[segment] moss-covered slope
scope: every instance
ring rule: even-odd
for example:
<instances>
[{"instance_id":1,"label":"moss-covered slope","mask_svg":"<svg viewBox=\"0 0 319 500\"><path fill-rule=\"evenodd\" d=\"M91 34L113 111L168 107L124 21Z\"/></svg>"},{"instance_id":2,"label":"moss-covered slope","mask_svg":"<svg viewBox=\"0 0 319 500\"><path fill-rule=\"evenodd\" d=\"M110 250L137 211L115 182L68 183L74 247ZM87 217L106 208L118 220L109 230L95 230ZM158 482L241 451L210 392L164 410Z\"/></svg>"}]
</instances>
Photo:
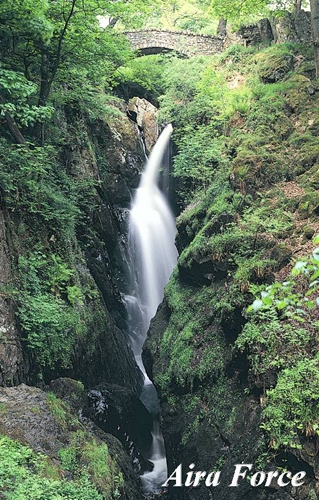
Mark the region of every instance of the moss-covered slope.
<instances>
[{"instance_id":1,"label":"moss-covered slope","mask_svg":"<svg viewBox=\"0 0 319 500\"><path fill-rule=\"evenodd\" d=\"M251 489L247 483L235 491L224 482L217 490L203 487L174 492L176 498L208 499L271 498L317 498L313 481L316 467L316 424L307 432L289 409L289 398L301 398L306 415L310 397L313 405L311 413L313 419L319 407L315 381L307 398L303 397L305 371L297 367L300 359L315 373L313 357L318 343L318 324L309 319L302 323L286 318L277 309L257 316L246 312L247 307L264 284L287 279L290 263L313 249L311 238L319 230L318 191L318 143L316 123L319 119L318 84L310 79L313 74L312 51L303 46L283 44L261 50L232 47L219 57L178 62L167 73L167 92L162 98L162 112L165 118L173 120L177 150L174 172L178 182L181 213L177 219L179 256L178 266L166 288L165 301L151 326L145 357L161 395L163 407L163 425L171 468L182 462L186 468L194 461L197 470L223 470L226 478L232 473L234 463L254 463L256 468L285 466L294 470L306 470L309 485L287 493L281 490L274 495L274 489ZM296 426L301 450L296 449L284 433ZM279 396L267 399L267 390L277 386L283 387ZM281 419L266 414L273 400ZM281 426L282 433L275 434L275 425ZM285 376L290 389L285 392Z\"/></svg>"},{"instance_id":2,"label":"moss-covered slope","mask_svg":"<svg viewBox=\"0 0 319 500\"><path fill-rule=\"evenodd\" d=\"M118 440L85 422L80 423L75 410L85 405L85 392L81 383L70 379L55 380L50 389L62 391L69 403L60 399L52 392L44 392L37 388L22 385L11 388L0 388L0 413L1 417L0 434L0 477L1 497L12 500L29 499L37 500L44 499L65 500L70 499L95 500L110 499L115 500L119 498L134 500L139 493L129 458Z\"/></svg>"}]
</instances>

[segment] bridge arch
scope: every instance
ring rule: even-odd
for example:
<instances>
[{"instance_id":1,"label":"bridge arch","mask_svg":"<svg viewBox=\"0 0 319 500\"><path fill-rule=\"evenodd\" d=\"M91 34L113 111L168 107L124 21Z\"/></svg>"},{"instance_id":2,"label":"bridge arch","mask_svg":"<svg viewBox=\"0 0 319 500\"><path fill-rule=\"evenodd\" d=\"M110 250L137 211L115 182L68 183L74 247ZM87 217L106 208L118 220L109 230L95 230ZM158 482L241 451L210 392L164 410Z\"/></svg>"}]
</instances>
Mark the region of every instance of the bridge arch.
<instances>
[{"instance_id":1,"label":"bridge arch","mask_svg":"<svg viewBox=\"0 0 319 500\"><path fill-rule=\"evenodd\" d=\"M186 57L190 57L196 55L210 55L223 52L224 38L208 35L204 35L181 31L173 31L153 29L148 30L138 30L125 32L133 50L139 51L143 55L157 54L162 52L175 51Z\"/></svg>"}]
</instances>

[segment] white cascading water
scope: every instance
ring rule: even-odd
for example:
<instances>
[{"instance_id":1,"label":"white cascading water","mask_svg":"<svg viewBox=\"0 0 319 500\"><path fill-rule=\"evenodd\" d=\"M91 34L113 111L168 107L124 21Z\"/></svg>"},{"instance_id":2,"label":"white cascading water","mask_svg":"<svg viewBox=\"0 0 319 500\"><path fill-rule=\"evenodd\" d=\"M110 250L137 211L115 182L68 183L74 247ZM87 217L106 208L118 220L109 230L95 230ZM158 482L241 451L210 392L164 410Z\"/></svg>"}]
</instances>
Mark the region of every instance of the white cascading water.
<instances>
[{"instance_id":1,"label":"white cascading water","mask_svg":"<svg viewBox=\"0 0 319 500\"><path fill-rule=\"evenodd\" d=\"M173 128L169 124L163 131L154 147L148 160L138 188L135 194L130 211L128 244L129 248L129 262L131 278L131 293L125 296L125 300L129 318L131 346L137 363L144 375L144 385L141 396L142 401L153 416L154 422L152 436L152 444L149 461L154 465L153 471L145 473L141 476L144 494L148 495L160 492L161 486L167 477L167 467L164 443L158 420L159 404L155 388L146 374L141 355L143 346L151 320L163 298L165 286L177 262L177 251L174 243L176 231L175 221L165 197L158 187L158 178L164 155L169 143Z\"/></svg>"}]
</instances>

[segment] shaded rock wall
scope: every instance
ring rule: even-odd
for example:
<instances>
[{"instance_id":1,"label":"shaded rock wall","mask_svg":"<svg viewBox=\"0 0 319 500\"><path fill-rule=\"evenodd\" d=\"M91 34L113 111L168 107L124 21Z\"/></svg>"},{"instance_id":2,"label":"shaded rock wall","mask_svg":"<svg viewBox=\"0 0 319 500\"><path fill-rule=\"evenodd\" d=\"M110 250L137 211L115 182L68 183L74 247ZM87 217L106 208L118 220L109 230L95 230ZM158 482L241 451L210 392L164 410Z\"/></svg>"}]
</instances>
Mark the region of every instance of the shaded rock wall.
<instances>
[{"instance_id":1,"label":"shaded rock wall","mask_svg":"<svg viewBox=\"0 0 319 500\"><path fill-rule=\"evenodd\" d=\"M155 144L157 140L158 135L157 112L157 108L145 99L142 99L138 97L135 97L129 101L128 108L128 115L133 121L137 123L139 129L143 135L143 139L145 144L146 150L149 154Z\"/></svg>"},{"instance_id":2,"label":"shaded rock wall","mask_svg":"<svg viewBox=\"0 0 319 500\"><path fill-rule=\"evenodd\" d=\"M125 270L123 266L127 211L130 205L132 189L137 188L140 172L144 163L144 152L138 134L137 127L126 115L126 106L120 105L120 117L108 123L100 119L89 125L83 117L70 111L65 114L70 143L65 148L63 153L70 175L80 178L91 179L97 183L94 207L87 212L87 224L79 228L77 236L85 257L87 268L101 294L107 318L103 330L99 332L95 345L88 349L91 340L87 339L77 347L73 373L76 378L83 379L83 374L88 373L92 374L88 381L90 386L102 381L125 386L136 392L141 384L141 376L127 342L126 329L126 313L121 297L121 290L125 281Z\"/></svg>"},{"instance_id":3,"label":"shaded rock wall","mask_svg":"<svg viewBox=\"0 0 319 500\"><path fill-rule=\"evenodd\" d=\"M145 157L136 126L127 116L125 105L121 104L116 117L109 121L101 119L90 121L74 108L61 110L53 127L63 130L64 144L60 151L60 169L76 182L82 180L85 186L92 184L89 200L84 197L80 207L81 215L75 233L69 235L69 242L62 240L59 244L45 226L35 237L31 228L26 230L23 239L18 236L19 221L14 212L0 214L0 245L1 283L4 288L0 296L0 385L15 385L22 382L33 384L41 382L41 370L45 383L62 375L77 378L90 386L105 381L125 386L134 391L138 391L142 378L126 340L126 315L120 291L125 280L123 262L124 235L126 230L126 215L130 203L132 191L137 185ZM87 322L86 333L76 336L69 365L63 368L56 366L39 366L37 357L26 344L22 345L20 336L27 336L20 329L15 318L15 305L12 299L12 293L7 293L5 287L17 290L19 283L17 272L18 256L28 254L38 239L48 257L61 251L63 244L67 264L77 278L79 286L93 290L93 296L85 303L86 310L83 321Z\"/></svg>"},{"instance_id":4,"label":"shaded rock wall","mask_svg":"<svg viewBox=\"0 0 319 500\"><path fill-rule=\"evenodd\" d=\"M0 267L1 269L0 282L1 289L0 294L0 385L14 385L24 380L27 365L25 365L20 333L15 318L13 301L6 289L10 285L12 277L11 267L12 257L9 241L10 230L8 227L9 222L5 212L1 211L0 214Z\"/></svg>"},{"instance_id":5,"label":"shaded rock wall","mask_svg":"<svg viewBox=\"0 0 319 500\"><path fill-rule=\"evenodd\" d=\"M295 13L285 12L283 16L277 17L272 16L268 19L262 19L255 24L241 27L237 32L233 33L228 29L224 47L235 44L242 44L246 46L257 45L265 45L273 43L283 43L287 42L298 43L310 43L312 40L310 12L301 10L296 17Z\"/></svg>"}]
</instances>

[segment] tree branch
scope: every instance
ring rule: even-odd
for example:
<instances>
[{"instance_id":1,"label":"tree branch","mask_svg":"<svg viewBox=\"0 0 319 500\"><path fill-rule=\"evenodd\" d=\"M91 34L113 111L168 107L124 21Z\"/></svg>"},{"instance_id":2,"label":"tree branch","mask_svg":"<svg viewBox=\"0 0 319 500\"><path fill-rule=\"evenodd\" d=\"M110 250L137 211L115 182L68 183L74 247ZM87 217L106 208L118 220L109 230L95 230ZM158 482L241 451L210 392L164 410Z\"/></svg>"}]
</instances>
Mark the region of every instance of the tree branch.
<instances>
[{"instance_id":1,"label":"tree branch","mask_svg":"<svg viewBox=\"0 0 319 500\"><path fill-rule=\"evenodd\" d=\"M77 0L72 0L72 3L71 8L67 17L63 28L61 34L59 38L57 51L55 69L52 80L52 82L54 77L60 61L61 57L62 45L70 22L72 17L73 17L76 4Z\"/></svg>"}]
</instances>

